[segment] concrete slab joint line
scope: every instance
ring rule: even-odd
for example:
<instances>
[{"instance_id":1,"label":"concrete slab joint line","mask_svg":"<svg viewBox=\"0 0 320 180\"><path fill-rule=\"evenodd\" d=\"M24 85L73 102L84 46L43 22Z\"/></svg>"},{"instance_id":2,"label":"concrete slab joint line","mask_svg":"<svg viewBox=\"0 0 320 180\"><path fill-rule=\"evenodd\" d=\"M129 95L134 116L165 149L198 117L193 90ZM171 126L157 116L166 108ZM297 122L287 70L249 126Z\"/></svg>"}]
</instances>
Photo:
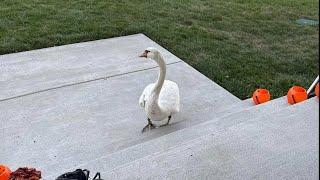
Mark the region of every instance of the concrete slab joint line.
<instances>
[{"instance_id":1,"label":"concrete slab joint line","mask_svg":"<svg viewBox=\"0 0 320 180\"><path fill-rule=\"evenodd\" d=\"M102 79L106 77L111 77L132 72L137 72L140 70L147 69L157 66L154 62L143 60L137 56L147 47L152 46L160 50L164 55L167 64L182 62L180 59L159 45L143 34L136 34L127 36L86 42L66 45L17 53L4 55L0 55L0 100L5 100L14 97L18 97L36 92L75 84L88 82Z\"/></svg>"},{"instance_id":2,"label":"concrete slab joint line","mask_svg":"<svg viewBox=\"0 0 320 180\"><path fill-rule=\"evenodd\" d=\"M34 94L58 89L71 86L87 83L94 82L92 81L104 80L102 79L106 80L110 78L111 78L128 74L130 74L134 73L148 70L157 68L159 67L155 66L153 67L147 68L134 71L118 74L113 75L104 77L100 77L98 78L85 81L74 83L64 85L50 88L33 92L28 93L16 96L3 99L0 99L0 102L5 101L22 97ZM177 61L179 62L167 63L167 66L169 66L173 64L180 63L183 61Z\"/></svg>"}]
</instances>

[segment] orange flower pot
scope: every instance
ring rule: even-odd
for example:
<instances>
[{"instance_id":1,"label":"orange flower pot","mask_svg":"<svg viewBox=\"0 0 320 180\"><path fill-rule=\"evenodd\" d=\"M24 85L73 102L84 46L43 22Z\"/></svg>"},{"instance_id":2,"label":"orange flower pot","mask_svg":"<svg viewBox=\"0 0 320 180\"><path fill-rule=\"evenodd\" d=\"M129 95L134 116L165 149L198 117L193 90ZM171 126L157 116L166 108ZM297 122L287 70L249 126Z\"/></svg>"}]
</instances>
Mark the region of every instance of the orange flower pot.
<instances>
[{"instance_id":1,"label":"orange flower pot","mask_svg":"<svg viewBox=\"0 0 320 180\"><path fill-rule=\"evenodd\" d=\"M290 88L287 94L287 97L288 103L292 105L293 104L301 102L307 99L307 94L306 90L302 87L298 86L292 86L294 87Z\"/></svg>"},{"instance_id":2,"label":"orange flower pot","mask_svg":"<svg viewBox=\"0 0 320 180\"><path fill-rule=\"evenodd\" d=\"M0 180L8 180L10 176L11 172L9 168L5 166L0 164Z\"/></svg>"},{"instance_id":3,"label":"orange flower pot","mask_svg":"<svg viewBox=\"0 0 320 180\"><path fill-rule=\"evenodd\" d=\"M319 84L318 82L315 88L315 92L316 96L320 97L319 96Z\"/></svg>"},{"instance_id":4,"label":"orange flower pot","mask_svg":"<svg viewBox=\"0 0 320 180\"><path fill-rule=\"evenodd\" d=\"M253 94L252 99L253 97L253 100L256 105L270 101L270 96L271 98L269 91L266 89L257 89Z\"/></svg>"}]
</instances>

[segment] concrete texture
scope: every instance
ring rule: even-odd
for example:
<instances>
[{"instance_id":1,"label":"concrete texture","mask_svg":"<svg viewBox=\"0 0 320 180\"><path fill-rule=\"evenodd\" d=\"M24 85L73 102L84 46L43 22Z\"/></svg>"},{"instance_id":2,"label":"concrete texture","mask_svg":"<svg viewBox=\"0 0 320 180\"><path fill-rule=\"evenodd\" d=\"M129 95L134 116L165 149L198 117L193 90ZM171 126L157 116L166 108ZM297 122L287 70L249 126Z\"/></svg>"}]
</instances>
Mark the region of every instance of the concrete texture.
<instances>
[{"instance_id":1,"label":"concrete texture","mask_svg":"<svg viewBox=\"0 0 320 180\"><path fill-rule=\"evenodd\" d=\"M319 179L319 98L314 98L302 103L287 108L274 114L257 119L248 120L241 123L232 125L227 127L223 126L216 126L215 131L210 134L195 139L160 153L145 157L109 172L103 172L104 178L109 179Z\"/></svg>"},{"instance_id":2,"label":"concrete texture","mask_svg":"<svg viewBox=\"0 0 320 180\"><path fill-rule=\"evenodd\" d=\"M148 68L155 67L155 64L144 61L137 63L139 59L138 56L146 47L153 46L159 49L163 53L167 63L179 62L181 60L142 34L138 34L129 36L81 43L30 51L5 55L0 56L0 100L6 99L45 90L52 88L88 81L121 74L129 72L142 70Z\"/></svg>"},{"instance_id":3,"label":"concrete texture","mask_svg":"<svg viewBox=\"0 0 320 180\"><path fill-rule=\"evenodd\" d=\"M168 79L177 82L181 90L181 112L172 118L172 124L166 128L160 128L144 134L140 132L142 128L147 122L143 110L139 108L138 103L139 96L145 86L155 81L157 77L157 68L142 69L146 66L152 67L156 64L151 61L146 61L135 59L135 63L141 66L139 71L133 71L127 68L128 72L123 71L123 74L88 82L62 87L4 100L0 102L0 120L1 124L0 131L1 136L5 137L2 143L0 158L2 162L14 168L27 165L39 168L43 171L44 176L53 175L100 157L158 137L217 117L225 109L230 105L241 102L240 100L183 62L179 60L167 66L168 70ZM110 68L119 66L111 63ZM46 88L52 88L51 84ZM133 53L138 55L138 51Z\"/></svg>"},{"instance_id":4,"label":"concrete texture","mask_svg":"<svg viewBox=\"0 0 320 180\"><path fill-rule=\"evenodd\" d=\"M142 158L166 151L174 147L178 147L187 142L198 138L205 135L210 134L216 131L218 127L234 126L248 120L253 119L259 120L260 117L267 116L288 107L284 97L282 97L260 105L256 106L252 106L251 101L247 100L231 105L223 111L217 113L217 117L212 119L213 120L206 121L198 125L194 125L188 128L182 129L146 142L139 144L133 146L101 157L97 159L90 160L90 161L79 166L79 168L85 168L94 169L98 171L111 171L114 169ZM165 132L165 129L171 127L164 127L160 130Z\"/></svg>"},{"instance_id":5,"label":"concrete texture","mask_svg":"<svg viewBox=\"0 0 320 180\"><path fill-rule=\"evenodd\" d=\"M221 87L142 34L129 36L75 44L0 56L0 134L2 138L0 154L0 163L6 164L13 169L23 166L31 166L41 170L45 179L53 179L62 173L79 167L102 172L103 179L184 179L213 179L245 179L249 177L257 179L276 179L276 174L280 177L303 177L312 178L318 176L315 164L319 158L315 155L319 134L315 132L319 125L314 119L319 117L318 99L314 98L298 105L289 107L284 97L254 107L251 99L241 101ZM167 79L177 82L181 91L181 112L173 117L170 125L141 134L141 130L147 122L144 112L138 105L138 99L145 86L156 80L158 70L154 62L139 59L137 55L150 45L159 48L167 60ZM289 170L294 172L292 176L288 175ZM311 135L316 137L311 140Z\"/></svg>"}]
</instances>

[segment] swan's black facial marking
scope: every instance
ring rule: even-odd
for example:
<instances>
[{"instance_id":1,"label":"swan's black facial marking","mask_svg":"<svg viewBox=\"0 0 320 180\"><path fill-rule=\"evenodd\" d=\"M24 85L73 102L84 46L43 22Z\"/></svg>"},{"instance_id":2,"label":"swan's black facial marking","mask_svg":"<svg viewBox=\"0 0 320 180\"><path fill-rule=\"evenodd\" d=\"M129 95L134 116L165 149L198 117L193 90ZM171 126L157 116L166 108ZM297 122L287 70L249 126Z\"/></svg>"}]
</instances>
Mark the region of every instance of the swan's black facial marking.
<instances>
[{"instance_id":1,"label":"swan's black facial marking","mask_svg":"<svg viewBox=\"0 0 320 180\"><path fill-rule=\"evenodd\" d=\"M146 50L138 57L143 57L147 58L147 54L151 51L148 50Z\"/></svg>"},{"instance_id":2,"label":"swan's black facial marking","mask_svg":"<svg viewBox=\"0 0 320 180\"><path fill-rule=\"evenodd\" d=\"M152 52L148 50L145 50L144 54L145 52L146 56L146 59L148 57L148 53Z\"/></svg>"}]
</instances>

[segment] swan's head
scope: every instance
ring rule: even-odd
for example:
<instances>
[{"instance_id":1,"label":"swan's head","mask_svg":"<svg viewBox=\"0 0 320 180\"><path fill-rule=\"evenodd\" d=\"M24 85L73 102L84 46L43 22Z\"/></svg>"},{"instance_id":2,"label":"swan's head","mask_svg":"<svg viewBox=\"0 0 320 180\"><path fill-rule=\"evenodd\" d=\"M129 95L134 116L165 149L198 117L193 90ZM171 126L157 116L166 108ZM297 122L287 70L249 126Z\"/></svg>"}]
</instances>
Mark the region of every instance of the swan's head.
<instances>
[{"instance_id":1,"label":"swan's head","mask_svg":"<svg viewBox=\"0 0 320 180\"><path fill-rule=\"evenodd\" d=\"M156 57L159 57L160 52L156 49L157 48L152 47L149 47L145 49L145 50L139 57L149 58L155 60L159 59Z\"/></svg>"}]
</instances>

